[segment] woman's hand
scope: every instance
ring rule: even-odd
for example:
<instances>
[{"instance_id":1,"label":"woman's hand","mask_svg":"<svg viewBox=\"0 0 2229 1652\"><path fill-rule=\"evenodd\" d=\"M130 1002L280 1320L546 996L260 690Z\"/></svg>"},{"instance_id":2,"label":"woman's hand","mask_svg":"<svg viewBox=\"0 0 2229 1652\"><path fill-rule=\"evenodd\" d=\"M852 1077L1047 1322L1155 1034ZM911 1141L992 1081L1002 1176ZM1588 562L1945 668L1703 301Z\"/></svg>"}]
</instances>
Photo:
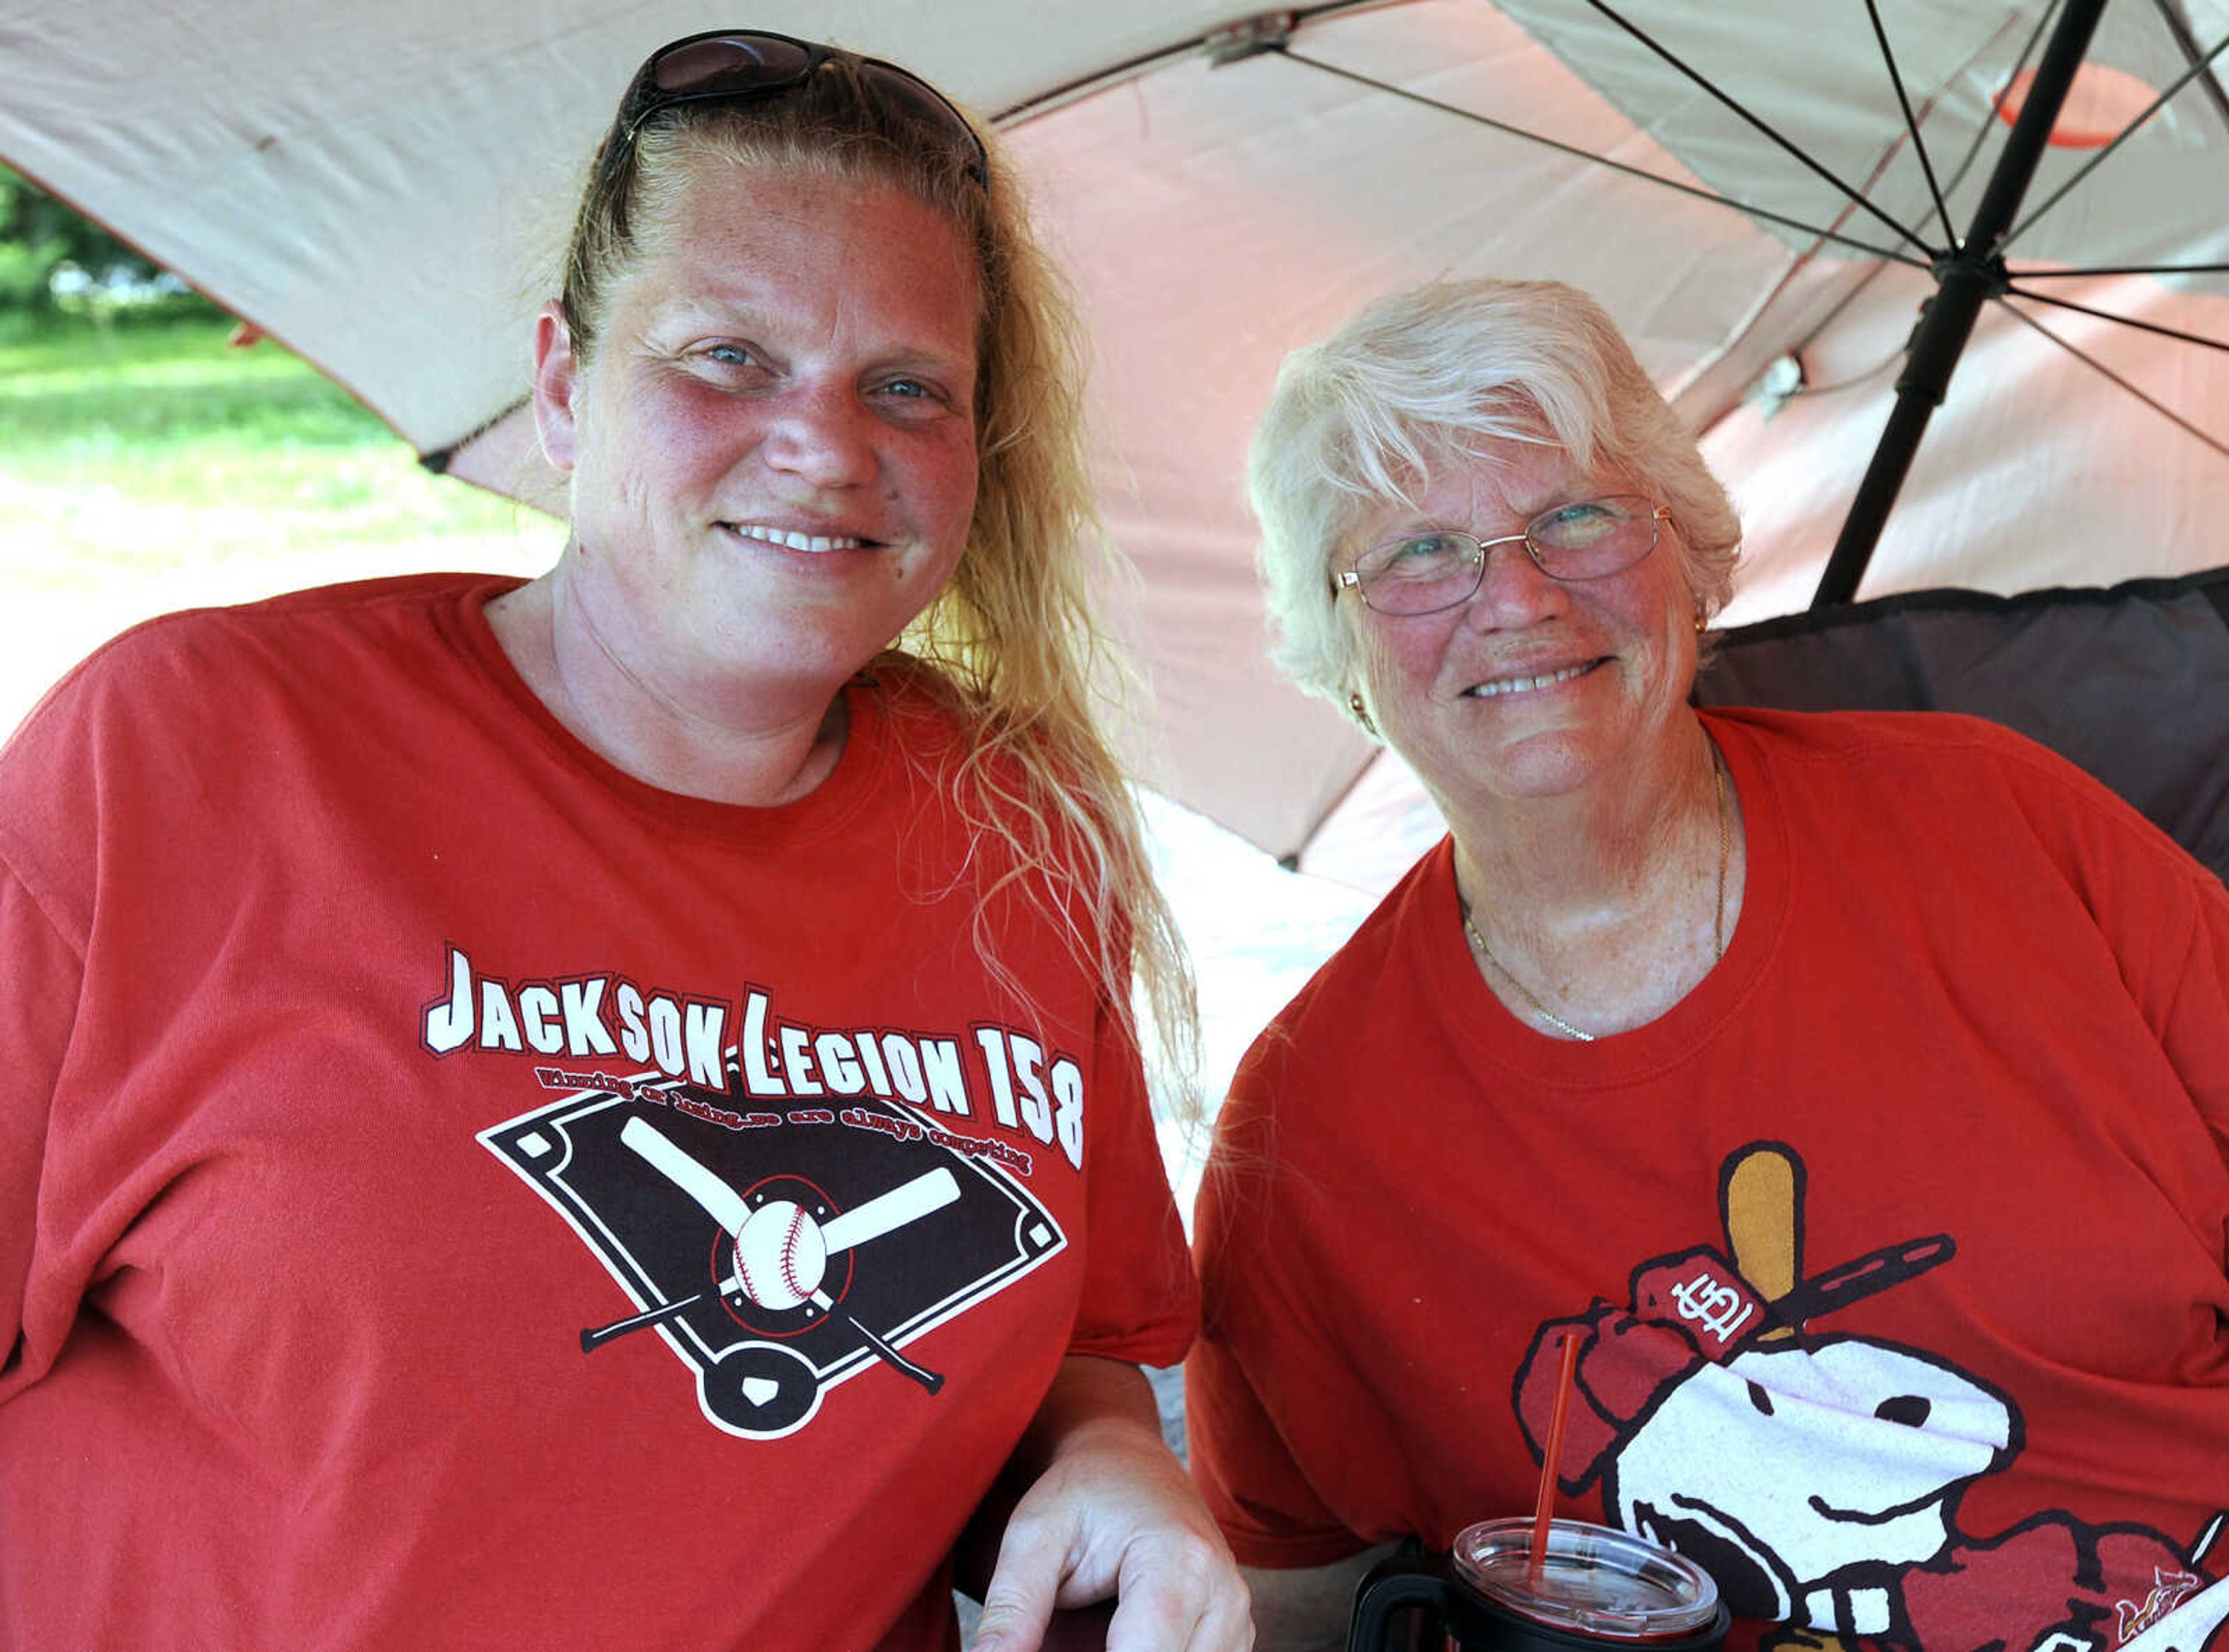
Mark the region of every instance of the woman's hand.
<instances>
[{"instance_id":1,"label":"woman's hand","mask_svg":"<svg viewBox=\"0 0 2229 1652\"><path fill-rule=\"evenodd\" d=\"M973 1644L976 1652L1035 1652L1060 1644L1046 1636L1054 1613L1114 1600L1104 1642L1108 1652L1243 1652L1253 1643L1248 1593L1232 1557L1183 1469L1163 1442L1150 1387L1136 1367L1088 1356L1070 1356L1064 1362L1017 1457L1022 1466L1043 1464L1007 1521Z\"/></svg>"}]
</instances>

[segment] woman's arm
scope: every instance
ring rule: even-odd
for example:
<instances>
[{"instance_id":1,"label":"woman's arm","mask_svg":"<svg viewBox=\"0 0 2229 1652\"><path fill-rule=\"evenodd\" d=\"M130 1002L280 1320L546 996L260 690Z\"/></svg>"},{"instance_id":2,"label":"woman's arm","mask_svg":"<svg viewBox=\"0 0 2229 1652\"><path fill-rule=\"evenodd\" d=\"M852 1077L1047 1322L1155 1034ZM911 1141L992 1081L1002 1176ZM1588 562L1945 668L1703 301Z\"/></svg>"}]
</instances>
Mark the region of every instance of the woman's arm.
<instances>
[{"instance_id":1,"label":"woman's arm","mask_svg":"<svg viewBox=\"0 0 2229 1652\"><path fill-rule=\"evenodd\" d=\"M79 956L13 872L0 852L0 980L7 983L0 996L0 1398L42 1375L55 1357L75 1308L74 1289L36 1290L39 1263L35 1238L43 1167L48 1157L48 1128L55 1087L70 1038L80 980Z\"/></svg>"},{"instance_id":2,"label":"woman's arm","mask_svg":"<svg viewBox=\"0 0 2229 1652\"><path fill-rule=\"evenodd\" d=\"M1104 1644L1111 1652L1242 1652L1252 1643L1246 1588L1225 1543L1163 1437L1151 1387L1138 1367L1089 1355L1069 1355L1001 1481L1022 1488L999 1546L974 1644L977 1652L1031 1652L1043 1644L1053 1612L1113 1600Z\"/></svg>"}]
</instances>

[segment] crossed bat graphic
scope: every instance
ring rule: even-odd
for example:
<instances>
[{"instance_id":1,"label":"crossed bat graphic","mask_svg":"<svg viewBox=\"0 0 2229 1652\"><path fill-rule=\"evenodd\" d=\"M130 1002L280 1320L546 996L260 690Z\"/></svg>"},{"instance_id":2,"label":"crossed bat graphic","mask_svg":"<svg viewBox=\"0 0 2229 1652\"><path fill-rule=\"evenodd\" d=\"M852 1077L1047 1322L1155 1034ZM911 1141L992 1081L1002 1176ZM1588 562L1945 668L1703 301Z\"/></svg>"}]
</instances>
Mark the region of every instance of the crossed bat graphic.
<instances>
[{"instance_id":1,"label":"crossed bat graphic","mask_svg":"<svg viewBox=\"0 0 2229 1652\"><path fill-rule=\"evenodd\" d=\"M808 1302L825 1315L840 1312L820 1287L827 1259L896 1231L960 1199L961 1190L949 1169L940 1166L822 1224L793 1203L775 1199L755 1210L723 1180L647 1122L634 1117L623 1125L620 1140L697 1204L729 1238L733 1270L714 1286L713 1295L742 1297L768 1310L785 1310ZM635 1330L674 1318L706 1297L700 1292L602 1327L583 1329L580 1339L584 1353ZM944 1379L907 1360L855 1315L841 1313L877 1357L934 1394Z\"/></svg>"}]
</instances>

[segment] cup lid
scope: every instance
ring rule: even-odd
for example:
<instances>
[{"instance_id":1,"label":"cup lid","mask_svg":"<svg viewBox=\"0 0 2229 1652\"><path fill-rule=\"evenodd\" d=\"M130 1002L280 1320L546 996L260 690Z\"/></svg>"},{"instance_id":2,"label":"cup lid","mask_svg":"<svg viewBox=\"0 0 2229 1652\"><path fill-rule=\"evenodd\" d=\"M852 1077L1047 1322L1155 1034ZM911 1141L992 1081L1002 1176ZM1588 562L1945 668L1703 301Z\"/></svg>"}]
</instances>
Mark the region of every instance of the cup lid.
<instances>
[{"instance_id":1,"label":"cup lid","mask_svg":"<svg viewBox=\"0 0 2229 1652\"><path fill-rule=\"evenodd\" d=\"M1536 1575L1532 1565L1532 1520L1510 1518L1476 1524L1459 1533L1450 1552L1454 1568L1464 1582L1513 1613L1551 1626L1579 1630L1596 1636L1642 1642L1708 1627L1718 1616L1718 1590L1712 1578L1692 1560L1652 1542L1611 1527L1561 1519L1551 1522L1543 1562Z\"/></svg>"}]
</instances>

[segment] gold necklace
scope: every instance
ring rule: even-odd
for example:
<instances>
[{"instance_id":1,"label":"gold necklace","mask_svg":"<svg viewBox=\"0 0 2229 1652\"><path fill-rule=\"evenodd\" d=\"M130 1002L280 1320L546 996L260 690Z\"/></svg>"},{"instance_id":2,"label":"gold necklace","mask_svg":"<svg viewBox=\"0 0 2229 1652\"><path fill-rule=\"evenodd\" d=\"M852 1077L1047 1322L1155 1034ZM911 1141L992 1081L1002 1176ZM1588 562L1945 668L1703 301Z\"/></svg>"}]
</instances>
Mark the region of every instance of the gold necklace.
<instances>
[{"instance_id":1,"label":"gold necklace","mask_svg":"<svg viewBox=\"0 0 2229 1652\"><path fill-rule=\"evenodd\" d=\"M1714 785L1714 795L1718 827L1718 849L1714 928L1714 966L1725 955L1725 884L1730 852L1731 831L1724 761L1713 742L1709 746ZM1460 901L1462 922L1468 941L1484 960L1505 980L1534 1013L1551 1026L1577 1042L1594 1042L1597 1036L1576 1027L1547 1009L1492 952L1474 922L1468 901Z\"/></svg>"}]
</instances>

